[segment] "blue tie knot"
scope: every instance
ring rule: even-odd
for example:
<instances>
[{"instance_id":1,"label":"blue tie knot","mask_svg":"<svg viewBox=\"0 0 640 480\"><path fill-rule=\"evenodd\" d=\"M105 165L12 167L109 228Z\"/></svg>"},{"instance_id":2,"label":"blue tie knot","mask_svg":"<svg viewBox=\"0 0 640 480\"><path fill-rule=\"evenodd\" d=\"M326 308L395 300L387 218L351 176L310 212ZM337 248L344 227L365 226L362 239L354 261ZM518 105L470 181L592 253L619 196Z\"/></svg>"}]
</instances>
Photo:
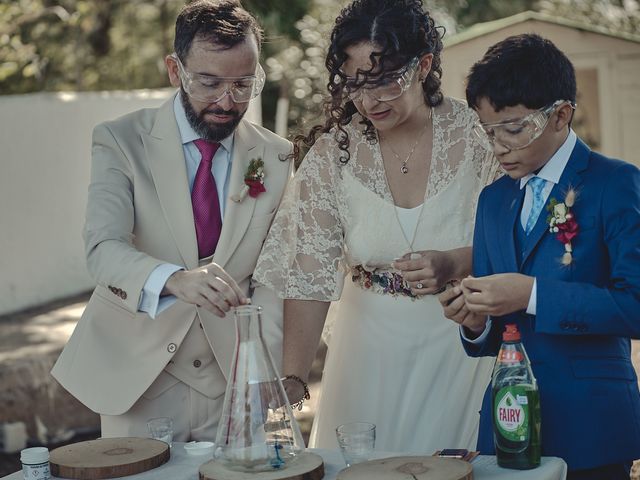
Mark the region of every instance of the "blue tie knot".
<instances>
[{"instance_id":1,"label":"blue tie knot","mask_svg":"<svg viewBox=\"0 0 640 480\"><path fill-rule=\"evenodd\" d=\"M541 177L533 176L527 182L530 186L535 197L541 195L542 191L546 185L547 181Z\"/></svg>"},{"instance_id":2,"label":"blue tie knot","mask_svg":"<svg viewBox=\"0 0 640 480\"><path fill-rule=\"evenodd\" d=\"M535 176L534 176L529 179L527 183L530 187L533 194L532 207L525 227L525 231L528 235L533 228L542 210L544 203L543 190L547 183L545 179Z\"/></svg>"}]
</instances>

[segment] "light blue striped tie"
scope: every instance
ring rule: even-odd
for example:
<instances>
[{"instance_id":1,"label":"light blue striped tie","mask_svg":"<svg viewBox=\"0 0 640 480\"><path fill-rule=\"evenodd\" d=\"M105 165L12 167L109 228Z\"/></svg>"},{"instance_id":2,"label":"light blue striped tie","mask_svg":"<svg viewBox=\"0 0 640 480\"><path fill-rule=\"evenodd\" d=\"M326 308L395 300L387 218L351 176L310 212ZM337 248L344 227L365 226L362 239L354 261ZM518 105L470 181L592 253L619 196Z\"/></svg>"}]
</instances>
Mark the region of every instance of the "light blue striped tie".
<instances>
[{"instance_id":1,"label":"light blue striped tie","mask_svg":"<svg viewBox=\"0 0 640 480\"><path fill-rule=\"evenodd\" d=\"M547 181L542 178L533 175L527 182L532 191L533 195L532 207L527 220L525 228L525 233L528 235L535 225L544 205L543 191Z\"/></svg>"}]
</instances>

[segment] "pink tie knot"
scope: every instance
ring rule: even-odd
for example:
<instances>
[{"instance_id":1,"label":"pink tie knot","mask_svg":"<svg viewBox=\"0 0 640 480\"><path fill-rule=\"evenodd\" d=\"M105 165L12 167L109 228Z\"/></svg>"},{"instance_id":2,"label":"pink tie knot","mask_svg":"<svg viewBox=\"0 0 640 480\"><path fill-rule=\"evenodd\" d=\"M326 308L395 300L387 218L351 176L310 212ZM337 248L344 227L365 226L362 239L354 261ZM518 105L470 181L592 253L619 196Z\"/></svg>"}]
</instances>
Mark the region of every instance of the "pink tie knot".
<instances>
[{"instance_id":1,"label":"pink tie knot","mask_svg":"<svg viewBox=\"0 0 640 480\"><path fill-rule=\"evenodd\" d=\"M220 143L216 142L212 142L202 139L198 139L194 141L194 143L200 152L203 162L211 163L212 159L220 145Z\"/></svg>"}]
</instances>

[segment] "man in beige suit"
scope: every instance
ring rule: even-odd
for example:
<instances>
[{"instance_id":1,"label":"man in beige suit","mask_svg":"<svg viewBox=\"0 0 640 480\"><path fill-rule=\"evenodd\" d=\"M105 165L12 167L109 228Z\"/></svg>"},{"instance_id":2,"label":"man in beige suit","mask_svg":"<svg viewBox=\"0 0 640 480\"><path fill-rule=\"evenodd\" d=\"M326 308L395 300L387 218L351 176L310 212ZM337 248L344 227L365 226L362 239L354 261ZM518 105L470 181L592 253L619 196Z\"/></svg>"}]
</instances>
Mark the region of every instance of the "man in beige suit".
<instances>
[{"instance_id":1,"label":"man in beige suit","mask_svg":"<svg viewBox=\"0 0 640 480\"><path fill-rule=\"evenodd\" d=\"M281 304L271 292L250 283L255 263L291 172L290 162L281 160L290 152L291 143L243 119L250 99L258 95L264 83L264 73L258 63L262 33L255 19L234 0L197 0L184 7L176 22L175 53L165 60L172 85L180 88L176 96L157 109L145 109L97 126L93 134L92 169L84 234L88 268L98 284L77 327L53 369L51 374L80 401L101 415L102 436L147 436L146 420L165 415L174 421L174 440L214 440L224 395L227 375L236 339L232 308L250 301L263 307L263 332L276 362L281 359ZM248 173L253 186L248 195L245 180ZM255 168L262 159L263 177Z\"/></svg>"}]
</instances>

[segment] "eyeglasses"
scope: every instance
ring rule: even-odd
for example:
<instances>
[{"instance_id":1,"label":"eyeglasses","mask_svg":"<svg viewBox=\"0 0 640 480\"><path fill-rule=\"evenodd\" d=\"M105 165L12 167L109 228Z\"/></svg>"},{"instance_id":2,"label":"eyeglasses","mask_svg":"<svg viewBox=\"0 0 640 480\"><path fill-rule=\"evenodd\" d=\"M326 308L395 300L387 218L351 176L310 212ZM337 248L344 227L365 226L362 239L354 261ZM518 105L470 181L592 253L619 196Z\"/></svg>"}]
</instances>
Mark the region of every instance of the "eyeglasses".
<instances>
[{"instance_id":1,"label":"eyeglasses","mask_svg":"<svg viewBox=\"0 0 640 480\"><path fill-rule=\"evenodd\" d=\"M537 110L519 120L514 121L491 123L477 123L473 130L483 147L489 151L493 151L495 142L510 150L517 150L526 148L541 135L553 113L563 104L568 103L573 109L577 108L575 104L567 100L558 100L552 104Z\"/></svg>"},{"instance_id":2,"label":"eyeglasses","mask_svg":"<svg viewBox=\"0 0 640 480\"><path fill-rule=\"evenodd\" d=\"M215 103L220 101L228 94L235 103L245 103L258 96L261 92L264 86L266 77L265 73L260 64L257 65L256 71L255 75L239 77L223 77L204 74L199 74L187 71L175 53L171 55L178 65L178 70L182 86L188 96L197 101L205 103Z\"/></svg>"},{"instance_id":3,"label":"eyeglasses","mask_svg":"<svg viewBox=\"0 0 640 480\"><path fill-rule=\"evenodd\" d=\"M377 101L384 102L395 100L401 96L411 85L415 76L419 62L418 56L405 66L395 73L385 75L382 80L374 83L370 86L364 85L359 85L353 77L347 79L345 87L345 92L348 99L352 101L360 101L363 94L365 94Z\"/></svg>"}]
</instances>

